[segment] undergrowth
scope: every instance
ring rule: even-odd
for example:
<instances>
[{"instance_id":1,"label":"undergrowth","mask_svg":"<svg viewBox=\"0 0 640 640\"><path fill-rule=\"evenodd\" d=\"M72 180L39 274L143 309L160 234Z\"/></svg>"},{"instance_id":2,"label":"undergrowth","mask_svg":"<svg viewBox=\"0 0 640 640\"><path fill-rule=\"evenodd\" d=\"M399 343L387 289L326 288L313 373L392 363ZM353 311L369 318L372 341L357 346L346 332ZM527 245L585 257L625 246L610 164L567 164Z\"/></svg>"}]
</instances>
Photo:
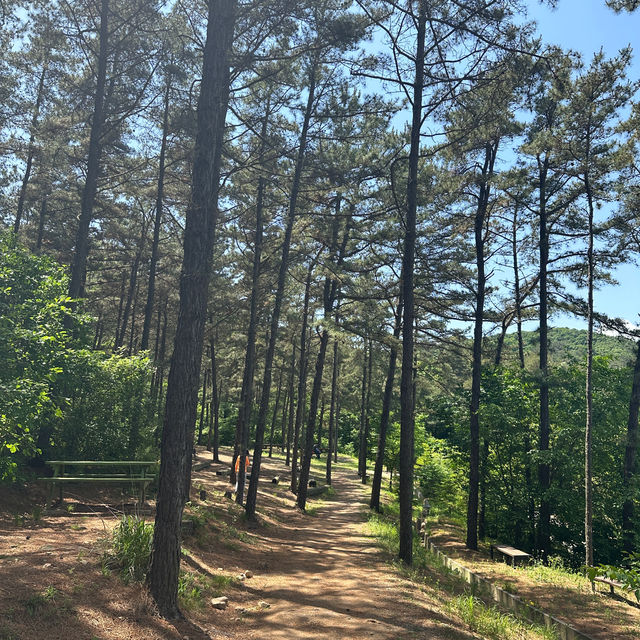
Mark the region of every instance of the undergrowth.
<instances>
[{"instance_id":1,"label":"undergrowth","mask_svg":"<svg viewBox=\"0 0 640 640\"><path fill-rule=\"evenodd\" d=\"M112 535L111 547L103 557L103 570L118 570L124 582L140 582L144 580L149 567L153 537L153 525L135 516L124 516L120 522L115 528Z\"/></svg>"}]
</instances>

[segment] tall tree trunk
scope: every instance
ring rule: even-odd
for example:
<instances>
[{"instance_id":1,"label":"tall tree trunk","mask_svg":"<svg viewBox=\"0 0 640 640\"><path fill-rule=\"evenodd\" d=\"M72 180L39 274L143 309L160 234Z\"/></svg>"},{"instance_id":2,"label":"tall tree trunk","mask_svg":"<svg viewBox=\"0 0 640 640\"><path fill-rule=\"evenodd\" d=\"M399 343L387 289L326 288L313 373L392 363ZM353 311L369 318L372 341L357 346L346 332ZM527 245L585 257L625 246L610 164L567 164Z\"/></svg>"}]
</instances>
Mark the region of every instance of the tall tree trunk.
<instances>
[{"instance_id":1,"label":"tall tree trunk","mask_svg":"<svg viewBox=\"0 0 640 640\"><path fill-rule=\"evenodd\" d=\"M131 313L131 325L129 343L127 351L127 356L131 356L137 349L136 332L136 317L137 303L139 295L139 280L136 278L132 308Z\"/></svg>"},{"instance_id":2,"label":"tall tree trunk","mask_svg":"<svg viewBox=\"0 0 640 640\"><path fill-rule=\"evenodd\" d=\"M160 432L162 411L163 389L166 349L168 315L167 313L168 301L165 297L163 308L163 321L162 328L159 351L155 360L157 369L156 378L157 414L158 418L157 425L155 432L155 442L158 443Z\"/></svg>"},{"instance_id":3,"label":"tall tree trunk","mask_svg":"<svg viewBox=\"0 0 640 640\"><path fill-rule=\"evenodd\" d=\"M477 280L474 328L470 414L470 453L469 492L467 510L467 523L466 546L470 549L477 549L479 485L480 441L479 408L480 404L483 330L485 290L486 286L484 244L484 232L490 193L490 180L493 175L493 169L498 147L497 141L486 142L485 154L474 227Z\"/></svg>"},{"instance_id":4,"label":"tall tree trunk","mask_svg":"<svg viewBox=\"0 0 640 640\"><path fill-rule=\"evenodd\" d=\"M373 346L372 339L369 337L369 354L367 378L367 388L365 406L365 419L363 443L363 468L361 478L361 483L366 484L367 480L367 466L369 451L370 427L370 417L372 374L373 352ZM414 390L414 398L415 396L415 388Z\"/></svg>"},{"instance_id":5,"label":"tall tree trunk","mask_svg":"<svg viewBox=\"0 0 640 640\"><path fill-rule=\"evenodd\" d=\"M593 406L593 348L594 302L593 298L594 280L594 212L593 195L588 173L585 173L584 180L588 206L588 216L587 285L587 362L585 391L586 401L585 448L585 512L584 516L585 536L585 563L587 567L593 567L593 542L592 455ZM586 162L588 167L590 150L589 138L587 138L587 151Z\"/></svg>"},{"instance_id":6,"label":"tall tree trunk","mask_svg":"<svg viewBox=\"0 0 640 640\"><path fill-rule=\"evenodd\" d=\"M219 462L219 421L220 399L220 394L217 381L217 362L215 348L215 342L213 337L210 342L210 352L212 379L212 402L214 402L213 435L213 444L211 441L211 433L210 431L207 445L207 450L213 450L213 462Z\"/></svg>"},{"instance_id":7,"label":"tall tree trunk","mask_svg":"<svg viewBox=\"0 0 640 640\"><path fill-rule=\"evenodd\" d=\"M139 264L144 243L144 237L146 234L146 225L142 225L141 238L135 254L133 262L130 269L129 282L120 331L115 346L116 349L122 347L125 342L125 336L129 320L132 310L135 294Z\"/></svg>"},{"instance_id":8,"label":"tall tree trunk","mask_svg":"<svg viewBox=\"0 0 640 640\"><path fill-rule=\"evenodd\" d=\"M636 534L635 517L635 510L637 499L637 488L636 484L639 411L640 407L640 341L638 341L629 408L629 413L627 427L627 436L623 468L623 479L624 499L622 513L622 535L623 549L628 553L634 552L636 548L635 541Z\"/></svg>"},{"instance_id":9,"label":"tall tree trunk","mask_svg":"<svg viewBox=\"0 0 640 640\"><path fill-rule=\"evenodd\" d=\"M45 223L47 215L47 208L48 202L46 194L42 199L41 204L39 216L38 228L36 244L36 252L40 253L42 246L44 231Z\"/></svg>"},{"instance_id":10,"label":"tall tree trunk","mask_svg":"<svg viewBox=\"0 0 640 640\"><path fill-rule=\"evenodd\" d=\"M248 518L253 518L255 513L258 483L261 463L262 449L271 389L272 373L272 367L278 334L280 314L286 279L291 239L296 212L298 197L306 153L308 132L315 103L316 77L319 61L316 56L312 62L309 72L308 95L300 138L289 203L289 208L283 243L281 261L279 269L277 287L272 316L266 357L262 391L256 430L256 442L250 484L247 497L246 512Z\"/></svg>"},{"instance_id":11,"label":"tall tree trunk","mask_svg":"<svg viewBox=\"0 0 640 640\"><path fill-rule=\"evenodd\" d=\"M272 418L270 431L269 448L269 458L271 458L272 454L274 434L276 419L281 395L282 387L282 383L283 371L284 370L280 369L278 382L277 387L275 403Z\"/></svg>"},{"instance_id":12,"label":"tall tree trunk","mask_svg":"<svg viewBox=\"0 0 640 640\"><path fill-rule=\"evenodd\" d=\"M259 284L262 254L264 195L266 183L264 176L260 175L258 179L258 184L256 204L256 223L254 239L254 249L252 275L252 287L250 301L250 312L244 368L233 458L232 463L232 483L236 480L235 476L236 456L241 455L240 469L245 469L245 455L249 442L249 425L253 401L255 365L256 338L258 321ZM262 174L270 110L270 100L268 98L261 128L259 160L260 169ZM244 493L244 473L239 478L236 499L237 503L242 505ZM255 460L252 469L252 474L255 468Z\"/></svg>"},{"instance_id":13,"label":"tall tree trunk","mask_svg":"<svg viewBox=\"0 0 640 640\"><path fill-rule=\"evenodd\" d=\"M157 268L160 231L162 225L165 169L165 159L168 135L169 111L169 103L171 87L171 79L168 77L165 89L162 136L159 161L153 234L146 301L143 327L140 350L147 350L153 311L155 292L155 284Z\"/></svg>"},{"instance_id":14,"label":"tall tree trunk","mask_svg":"<svg viewBox=\"0 0 640 640\"><path fill-rule=\"evenodd\" d=\"M518 349L519 362L521 369L525 368L523 339L522 332L522 301L520 287L520 282L517 237L517 233L518 229L517 224L518 209L514 206L514 214L512 228L512 255L514 275L514 287L515 309L517 327Z\"/></svg>"},{"instance_id":15,"label":"tall tree trunk","mask_svg":"<svg viewBox=\"0 0 640 640\"><path fill-rule=\"evenodd\" d=\"M208 372L209 373L208 369L205 369L202 388L202 399L198 431L197 441L196 441L198 445L201 445L204 426L205 409L207 398Z\"/></svg>"},{"instance_id":16,"label":"tall tree trunk","mask_svg":"<svg viewBox=\"0 0 640 640\"><path fill-rule=\"evenodd\" d=\"M481 457L480 478L479 483L480 499L478 519L478 536L480 540L484 540L486 536L486 481L489 452L489 440L485 437L483 440L483 454Z\"/></svg>"},{"instance_id":17,"label":"tall tree trunk","mask_svg":"<svg viewBox=\"0 0 640 640\"><path fill-rule=\"evenodd\" d=\"M16 235L18 233L23 215L25 199L35 153L35 143L36 133L41 106L44 93L44 86L46 75L48 69L49 51L46 51L39 80L37 94L32 117L30 134L27 151L26 165L20 190L13 230Z\"/></svg>"},{"instance_id":18,"label":"tall tree trunk","mask_svg":"<svg viewBox=\"0 0 640 640\"><path fill-rule=\"evenodd\" d=\"M125 301L126 287L127 275L125 271L122 274L119 303L115 335L114 346L116 349L120 346L122 341L121 334L122 333L121 328L123 312Z\"/></svg>"},{"instance_id":19,"label":"tall tree trunk","mask_svg":"<svg viewBox=\"0 0 640 640\"><path fill-rule=\"evenodd\" d=\"M340 417L342 405L342 400L339 377L336 388L336 407L335 426L334 449L334 462L338 464L338 443L340 431L339 432L340 421Z\"/></svg>"},{"instance_id":20,"label":"tall tree trunk","mask_svg":"<svg viewBox=\"0 0 640 640\"><path fill-rule=\"evenodd\" d=\"M69 297L74 300L84 297L84 290L86 278L86 265L89 247L89 230L92 219L98 180L102 147L101 139L104 122L106 77L108 50L108 35L109 0L101 0L100 21L97 66L97 74L93 113L91 123L86 178L81 200L81 207L74 251L69 290ZM69 316L66 323L70 329L71 323Z\"/></svg>"},{"instance_id":21,"label":"tall tree trunk","mask_svg":"<svg viewBox=\"0 0 640 640\"><path fill-rule=\"evenodd\" d=\"M540 329L539 361L540 373L540 401L538 447L540 452L549 451L550 433L548 363L548 307L547 274L549 255L549 235L546 206L546 183L549 161L547 157L541 159L538 155L539 181L539 245ZM550 467L547 461L538 462L538 478L541 494L536 547L546 562L550 548L550 530L551 514L549 498L550 478Z\"/></svg>"},{"instance_id":22,"label":"tall tree trunk","mask_svg":"<svg viewBox=\"0 0 640 640\"><path fill-rule=\"evenodd\" d=\"M192 447L207 306L208 288L215 232L222 145L229 92L229 55L235 23L236 0L209 0L207 36L203 57L203 71L197 110L197 127L192 174L191 199L187 210L184 237L184 255L180 283L180 305L167 391L152 556L147 580L151 594L161 615L168 618L179 618L178 597L178 583L180 559L180 533L183 508L189 493Z\"/></svg>"},{"instance_id":23,"label":"tall tree trunk","mask_svg":"<svg viewBox=\"0 0 640 640\"><path fill-rule=\"evenodd\" d=\"M332 455L335 447L336 433L336 402L337 380L339 373L339 349L338 340L336 339L333 346L333 358L332 375L329 419L327 457L326 464L326 483L331 486L332 478ZM336 317L336 324L338 324L338 320Z\"/></svg>"},{"instance_id":24,"label":"tall tree trunk","mask_svg":"<svg viewBox=\"0 0 640 640\"><path fill-rule=\"evenodd\" d=\"M290 488L293 493L297 492L298 469L298 456L300 433L304 417L304 413L306 402L307 375L308 367L307 344L307 330L309 310L309 305L310 287L312 272L315 261L309 266L305 287L302 323L300 342L299 373L296 410L293 442L293 446L291 470L291 481Z\"/></svg>"},{"instance_id":25,"label":"tall tree trunk","mask_svg":"<svg viewBox=\"0 0 640 640\"><path fill-rule=\"evenodd\" d=\"M288 420L286 444L286 466L290 466L291 462L291 449L293 433L294 415L294 380L296 356L296 343L294 338L292 349L292 355L289 382L289 401Z\"/></svg>"},{"instance_id":26,"label":"tall tree trunk","mask_svg":"<svg viewBox=\"0 0 640 640\"><path fill-rule=\"evenodd\" d=\"M327 347L329 340L329 330L327 325L332 314L338 294L338 281L327 277L324 282L323 295L323 325L320 335L320 346L317 358L308 419L305 452L298 485L297 505L302 510L306 508L307 487L314 444L315 430L315 424L322 385L323 373ZM349 218L346 223L343 238L338 248L338 237L340 218L341 197L339 194L335 199L335 214L333 220L329 260L338 268L342 265L349 237L351 225Z\"/></svg>"},{"instance_id":27,"label":"tall tree trunk","mask_svg":"<svg viewBox=\"0 0 640 640\"><path fill-rule=\"evenodd\" d=\"M366 397L367 385L368 359L370 355L367 348L367 340L363 338L363 359L361 385L360 400L360 414L358 444L359 449L358 466L358 475L362 478L366 472L366 452L365 433L366 411Z\"/></svg>"},{"instance_id":28,"label":"tall tree trunk","mask_svg":"<svg viewBox=\"0 0 640 640\"><path fill-rule=\"evenodd\" d=\"M315 424L318 411L318 404L322 382L323 368L329 336L328 330L326 328L321 331L319 351L316 360L316 365L307 423L306 432L306 440L303 461L301 467L298 485L297 500L297 504L300 509L304 511L306 507L307 488L309 479L311 460L313 452L315 433Z\"/></svg>"},{"instance_id":29,"label":"tall tree trunk","mask_svg":"<svg viewBox=\"0 0 640 640\"><path fill-rule=\"evenodd\" d=\"M413 85L412 122L411 128L407 191L407 202L402 267L403 278L401 286L404 305L404 315L402 331L402 342L403 346L401 376L401 422L399 470L400 474L399 493L400 520L399 527L399 557L407 566L412 564L413 529L412 514L414 450L414 409L413 386L414 326L415 313L414 304L414 271L416 238L417 188L424 77L426 18L426 0L419 0L415 65L415 77Z\"/></svg>"},{"instance_id":30,"label":"tall tree trunk","mask_svg":"<svg viewBox=\"0 0 640 640\"><path fill-rule=\"evenodd\" d=\"M389 421L393 387L397 362L398 346L397 342L400 336L401 331L402 313L402 299L400 295L398 302L398 306L395 315L395 323L393 336L394 340L392 341L389 356L389 361L383 398L375 466L372 484L372 490L370 502L370 508L380 513L380 495L385 452Z\"/></svg>"}]
</instances>

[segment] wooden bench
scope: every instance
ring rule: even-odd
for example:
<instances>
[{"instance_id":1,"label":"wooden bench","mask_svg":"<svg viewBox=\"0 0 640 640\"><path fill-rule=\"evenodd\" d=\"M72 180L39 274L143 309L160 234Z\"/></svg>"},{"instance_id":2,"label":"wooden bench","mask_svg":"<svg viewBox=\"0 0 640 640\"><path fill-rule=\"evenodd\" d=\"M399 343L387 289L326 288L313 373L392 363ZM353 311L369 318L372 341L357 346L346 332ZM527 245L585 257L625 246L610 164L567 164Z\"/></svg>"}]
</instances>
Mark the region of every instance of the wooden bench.
<instances>
[{"instance_id":1,"label":"wooden bench","mask_svg":"<svg viewBox=\"0 0 640 640\"><path fill-rule=\"evenodd\" d=\"M622 588L625 586L621 582L608 578L604 576L596 576L592 582L592 589L595 593L595 582L606 584L609 586L610 592L612 594L614 594L614 588Z\"/></svg>"},{"instance_id":2,"label":"wooden bench","mask_svg":"<svg viewBox=\"0 0 640 640\"><path fill-rule=\"evenodd\" d=\"M496 545L492 544L490 547L491 558L494 559L494 550L506 557L511 558L511 565L515 568L517 560L524 560L528 561L531 557L530 554L520 550L508 545Z\"/></svg>"},{"instance_id":3,"label":"wooden bench","mask_svg":"<svg viewBox=\"0 0 640 640\"><path fill-rule=\"evenodd\" d=\"M110 485L114 484L127 485L139 488L139 504L143 506L147 486L154 481L155 476L148 473L148 469L158 463L154 461L63 461L56 460L45 463L54 468L54 475L50 477L40 477L38 481L49 484L49 492L47 505L51 504L52 495L56 484L59 489L59 497L61 504L63 499L63 484L105 484ZM85 472L87 468L98 470L91 472ZM69 468L74 472L69 474Z\"/></svg>"}]
</instances>

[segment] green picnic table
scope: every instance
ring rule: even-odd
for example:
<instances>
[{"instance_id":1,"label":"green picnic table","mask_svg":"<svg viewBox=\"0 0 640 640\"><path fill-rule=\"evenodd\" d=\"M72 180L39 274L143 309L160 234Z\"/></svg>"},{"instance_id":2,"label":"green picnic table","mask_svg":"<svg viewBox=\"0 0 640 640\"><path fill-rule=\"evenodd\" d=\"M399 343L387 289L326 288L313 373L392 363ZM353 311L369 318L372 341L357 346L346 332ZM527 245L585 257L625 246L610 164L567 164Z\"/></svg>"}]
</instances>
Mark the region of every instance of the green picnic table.
<instances>
[{"instance_id":1,"label":"green picnic table","mask_svg":"<svg viewBox=\"0 0 640 640\"><path fill-rule=\"evenodd\" d=\"M63 498L63 485L71 483L97 484L119 484L135 486L140 488L139 499L140 506L144 503L146 487L155 479L155 475L149 473L149 469L159 463L152 461L116 460L106 461L83 460L53 460L45 462L55 470L53 476L37 479L50 485L49 495L47 505L51 502L54 487L58 484L60 501L61 503Z\"/></svg>"}]
</instances>

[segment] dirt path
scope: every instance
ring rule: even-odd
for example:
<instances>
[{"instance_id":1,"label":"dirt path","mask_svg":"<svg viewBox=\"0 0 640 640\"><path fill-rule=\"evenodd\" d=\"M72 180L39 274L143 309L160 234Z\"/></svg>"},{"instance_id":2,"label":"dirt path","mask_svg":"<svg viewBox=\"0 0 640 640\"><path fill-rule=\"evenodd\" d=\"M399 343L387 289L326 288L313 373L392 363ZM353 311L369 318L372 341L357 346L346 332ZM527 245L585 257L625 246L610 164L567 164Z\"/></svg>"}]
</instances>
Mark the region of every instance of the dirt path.
<instances>
[{"instance_id":1,"label":"dirt path","mask_svg":"<svg viewBox=\"0 0 640 640\"><path fill-rule=\"evenodd\" d=\"M63 508L49 515L38 512L45 496L37 484L0 495L0 640L155 640L256 639L397 640L413 638L440 640L470 640L481 636L464 630L465 625L443 613L437 586L421 586L403 578L367 534L366 513L369 488L361 486L354 471L342 466L334 469L334 497L310 501L308 515L295 509L294 495L288 491L288 470L281 459L265 459L260 484L258 525L252 526L243 519L243 508L224 498L230 458L226 455L222 463L194 473L194 498L187 517L205 516L193 535L184 540L183 570L192 573L193 582L201 591L191 604L182 603L187 620L173 623L157 617L142 584L124 584L116 572L105 572L102 563L105 543L121 516L116 492L69 490ZM212 608L209 598L219 590L230 599L226 611ZM249 569L254 576L239 581L238 576ZM324 471L316 468L311 474L321 480ZM200 489L206 489L208 498L199 501ZM277 474L282 479L278 486L269 481ZM210 462L210 452L198 456ZM153 503L147 518L153 520Z\"/></svg>"},{"instance_id":2,"label":"dirt path","mask_svg":"<svg viewBox=\"0 0 640 640\"><path fill-rule=\"evenodd\" d=\"M480 637L460 630L459 625L436 611L418 587L403 579L384 559L371 538L366 535L366 502L369 490L359 485L353 471L335 469L333 479L336 496L322 505L313 517L290 513L289 521L278 528L278 532L269 531L263 542L268 545L268 571L258 572L255 578L244 584L253 599L268 603L270 607L245 620L246 637L288 640L298 638L364 639L443 638L458 640Z\"/></svg>"}]
</instances>

